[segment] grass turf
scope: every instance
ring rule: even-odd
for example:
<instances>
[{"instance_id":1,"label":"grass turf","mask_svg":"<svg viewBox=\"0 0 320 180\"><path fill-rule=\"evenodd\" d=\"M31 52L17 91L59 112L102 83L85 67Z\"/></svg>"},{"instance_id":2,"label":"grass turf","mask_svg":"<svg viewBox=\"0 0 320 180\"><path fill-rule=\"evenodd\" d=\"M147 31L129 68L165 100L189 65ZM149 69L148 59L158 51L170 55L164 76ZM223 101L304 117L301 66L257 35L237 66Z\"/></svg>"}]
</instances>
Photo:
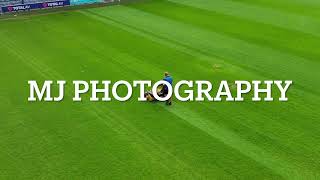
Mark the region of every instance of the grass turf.
<instances>
[{"instance_id":1,"label":"grass turf","mask_svg":"<svg viewBox=\"0 0 320 180\"><path fill-rule=\"evenodd\" d=\"M250 0L154 0L134 4L88 9L37 16L24 16L14 20L0 20L0 53L1 57L0 76L1 83L0 90L0 178L62 178L77 179L86 178L141 179L320 179L319 107L320 27L320 4L315 0L267 0L254 1ZM289 91L289 102L254 103L249 101L238 103L216 102L186 103L174 101L173 107L167 107L162 103L150 104L132 100L126 103L114 102L89 102L87 98L83 103L72 102L72 79L97 80L109 79L113 80L160 79L164 71L171 72L176 81L183 79L207 79L216 82L220 80L289 79L295 82ZM65 100L59 103L27 102L28 90L27 80L48 80L66 79L69 83Z\"/></svg>"}]
</instances>

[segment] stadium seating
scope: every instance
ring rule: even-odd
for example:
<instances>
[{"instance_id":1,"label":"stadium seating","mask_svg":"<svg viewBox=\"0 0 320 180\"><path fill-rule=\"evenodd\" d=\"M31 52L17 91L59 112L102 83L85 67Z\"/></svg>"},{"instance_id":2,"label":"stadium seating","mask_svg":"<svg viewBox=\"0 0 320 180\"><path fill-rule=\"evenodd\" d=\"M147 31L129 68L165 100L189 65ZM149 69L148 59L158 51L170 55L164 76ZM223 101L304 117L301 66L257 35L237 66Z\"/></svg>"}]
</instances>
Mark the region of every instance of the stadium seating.
<instances>
[{"instance_id":1,"label":"stadium seating","mask_svg":"<svg viewBox=\"0 0 320 180\"><path fill-rule=\"evenodd\" d=\"M26 4L29 4L41 2L47 2L51 0L24 0L25 5Z\"/></svg>"},{"instance_id":2,"label":"stadium seating","mask_svg":"<svg viewBox=\"0 0 320 180\"><path fill-rule=\"evenodd\" d=\"M24 4L28 4L40 2L46 2L49 0L0 0L0 7L5 6L11 5ZM1 13L1 9L0 11Z\"/></svg>"},{"instance_id":3,"label":"stadium seating","mask_svg":"<svg viewBox=\"0 0 320 180\"><path fill-rule=\"evenodd\" d=\"M22 0L0 0L0 7L4 6L13 5L21 4L22 2Z\"/></svg>"}]
</instances>

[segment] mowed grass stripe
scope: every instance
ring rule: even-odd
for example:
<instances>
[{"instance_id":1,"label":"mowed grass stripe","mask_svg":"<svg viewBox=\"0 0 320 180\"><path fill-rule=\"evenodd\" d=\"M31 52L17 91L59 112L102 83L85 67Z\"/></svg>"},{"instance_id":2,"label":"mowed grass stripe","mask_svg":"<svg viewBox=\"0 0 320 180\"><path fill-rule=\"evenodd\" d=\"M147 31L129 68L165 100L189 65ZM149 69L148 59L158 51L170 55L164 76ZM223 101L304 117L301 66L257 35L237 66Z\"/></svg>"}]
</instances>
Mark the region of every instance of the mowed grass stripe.
<instances>
[{"instance_id":1,"label":"mowed grass stripe","mask_svg":"<svg viewBox=\"0 0 320 180\"><path fill-rule=\"evenodd\" d=\"M239 104L179 103L167 111L163 104L156 105L131 101L124 105L120 103L88 103L74 107L70 101L65 102L64 108L57 104L50 107L46 104L39 103L37 107L28 107L30 117L33 123L47 135L58 130L58 134L53 133L50 137L56 137L62 134L71 138L60 144L65 148L70 148L64 171L56 167L51 147L46 155L52 163L48 171L43 170L39 177L54 175L53 177L64 175L71 177L78 172L85 172L83 177L97 176L108 177L146 177L151 178L162 177L185 178L196 178L199 172L203 178L239 178L243 179L254 178L275 179L280 174L291 179L304 177L310 179L316 177L319 164L311 160L317 158L318 145L310 135L316 135L315 129L307 128L313 114L319 113L303 107L305 100L311 108L311 99L301 100L301 95L286 104L269 103L260 108L255 104L245 103L248 107ZM141 35L136 36L129 25L125 31L107 23L100 23L101 19L77 13L63 13L34 19L23 24L24 29L20 29L21 24L17 23L12 29L4 26L6 31L4 38L8 41L12 39L20 52L19 58L25 53L27 60L33 60L40 74L47 74L42 78L64 78L70 80L76 78L93 79L130 79L150 77L157 80L161 72L169 69L175 76L176 80L187 77L195 78L216 79L223 77L234 79L238 77L262 77L255 74L225 63L227 73L214 73L209 69L211 64L207 60L214 55L198 53L194 56L189 55L198 49L193 49L186 53L187 48L173 48L172 41L164 45ZM269 169L242 154L253 153L259 160L271 155L271 159L261 164L276 165ZM22 101L27 95L27 88L25 94L15 98L15 105L25 105ZM295 115L307 114L306 126L296 126L304 120ZM19 82L23 83L30 77L39 78L37 73L26 77L19 76ZM13 85L5 91L16 89L9 98L18 93L20 88ZM314 145L314 149L299 148L298 142L309 146ZM37 111L42 108L49 120L42 120L44 114ZM18 65L24 71L30 71L24 66L29 62L25 60L26 64ZM214 63L224 61L215 57L210 62ZM252 150L258 148L265 152L260 154ZM282 148L287 146L291 147L285 153ZM30 37L24 37L24 33L30 31ZM238 147L229 142L241 142ZM3 50L14 49L10 44ZM293 136L287 143L285 136ZM285 112L287 116L274 116ZM46 37L47 34L55 34L58 36ZM166 19L157 23L164 23L171 20ZM66 123L71 130L63 128ZM177 31L181 31L185 26L180 26ZM278 142L272 142L273 138L278 138ZM69 164L74 165L74 170L70 169ZM140 23L131 25L139 28ZM186 69L193 69L193 72L186 72ZM209 65L208 70L204 70L205 65ZM57 138L53 138L52 142L58 142ZM297 106L297 110L291 109L292 106ZM238 152L239 148L247 153ZM274 124L278 119L282 123ZM111 14L111 19L118 14ZM98 39L96 34L103 34ZM80 115L83 119L78 124ZM57 128L57 121L62 127ZM86 164L93 164L88 169ZM272 139L265 139L264 135ZM63 112L60 116L54 115ZM51 128L46 127L48 122ZM208 130L212 136L207 135ZM193 67L198 62L199 66ZM262 129L267 125L267 130ZM47 53L47 49L53 49ZM305 133L299 136L299 132ZM300 93L295 91L296 96ZM266 140L266 144L261 143Z\"/></svg>"},{"instance_id":2,"label":"mowed grass stripe","mask_svg":"<svg viewBox=\"0 0 320 180\"><path fill-rule=\"evenodd\" d=\"M244 41L220 34L166 18L165 18L138 10L130 8L114 8L93 10L94 12L121 23L131 26L136 26L136 28L148 32L156 32L157 35L184 45L207 55L220 58L230 63L247 69L267 78L291 79L295 80L296 86L300 86L301 90L307 90L311 92L317 93L317 89L312 87L317 86L314 82L315 74L319 74L315 67L318 67L318 63L304 60L300 57L295 56L287 53L249 43ZM308 72L303 70L308 67ZM175 27L169 29L165 27ZM155 21L160 23L152 23Z\"/></svg>"},{"instance_id":3,"label":"mowed grass stripe","mask_svg":"<svg viewBox=\"0 0 320 180\"><path fill-rule=\"evenodd\" d=\"M262 7L267 7L278 10L288 12L302 15L311 16L315 18L319 18L320 16L320 5L319 1L315 1L295 0L280 0L282 1L274 0L231 0L233 1L245 3L252 4Z\"/></svg>"},{"instance_id":4,"label":"mowed grass stripe","mask_svg":"<svg viewBox=\"0 0 320 180\"><path fill-rule=\"evenodd\" d=\"M87 43L90 42L90 40L91 38L85 40L85 42L87 42ZM140 69L140 68L137 68L133 66L132 68L134 69ZM109 54L116 54L116 53L111 53L109 52ZM90 34L95 34L95 33L90 33ZM79 28L79 29L82 29L82 28ZM156 67L153 68L156 69ZM103 42L105 42L104 40ZM95 43L95 44L97 44ZM78 29L78 28L77 28ZM92 40L91 40L92 41ZM98 46L99 47L99 46ZM163 70L162 71L163 71ZM129 118L129 117L128 118Z\"/></svg>"},{"instance_id":5,"label":"mowed grass stripe","mask_svg":"<svg viewBox=\"0 0 320 180\"><path fill-rule=\"evenodd\" d=\"M174 14L191 14L189 17L188 15L182 16L186 18L184 19L177 17L179 18L172 17L175 19L177 19L177 21L182 19L187 21L187 22L195 24L195 26L199 27L199 23L195 23L201 21L200 18L205 16L198 15L201 17L195 19L194 21L190 22L187 20L186 19L191 18L193 18L197 14L201 14L201 12L203 13L203 11L199 11L194 12L194 14L190 13L190 8L187 8L183 6L180 8L176 8L175 9L174 4L167 4L167 2L163 1L159 2L155 3L147 3L139 5L138 6L137 8L140 9L145 10L148 12L154 13L162 15L165 14L165 17L171 18L170 17L174 16ZM234 19L234 21L238 20L240 25L244 24L244 22L243 21L238 19ZM260 24L255 24L250 28L259 27L260 27ZM208 18L203 20L206 22L210 22L208 19L211 18L207 16L207 17ZM301 38L305 38L304 35L306 34L300 34ZM240 32L239 36L245 33L246 32ZM263 35L263 28L258 32L262 32ZM182 11L178 11L182 9L186 11L180 12ZM291 35L292 38L296 36L297 35ZM215 29L213 28L209 28L214 31ZM159 8L151 8L154 7L154 6ZM310 105L308 108L312 108ZM277 34L282 37L282 33L281 35ZM175 13L175 12L179 12L180 13ZM306 49L310 49L308 48L303 48ZM166 9L165 11L162 9ZM192 9L191 10L191 12L193 12ZM290 33L289 31L286 33ZM304 95L305 96L306 96L305 92ZM169 7L170 5L170 8L166 8ZM147 7L151 6L150 7L150 8ZM160 10L160 11L157 10L161 9ZM210 23L213 24L215 23Z\"/></svg>"},{"instance_id":6,"label":"mowed grass stripe","mask_svg":"<svg viewBox=\"0 0 320 180\"><path fill-rule=\"evenodd\" d=\"M172 19L206 29L216 32L225 34L234 38L238 38L248 42L258 44L262 46L266 46L299 56L303 57L304 59L319 62L320 53L317 47L320 46L320 38L312 35L293 30L290 30L271 25L250 20L227 15L193 7L167 1L161 1L151 1L147 3L132 5L129 7L134 7L143 11Z\"/></svg>"},{"instance_id":7,"label":"mowed grass stripe","mask_svg":"<svg viewBox=\"0 0 320 180\"><path fill-rule=\"evenodd\" d=\"M171 119L173 118L168 118ZM123 131L122 133L124 133ZM174 162L173 164L175 164ZM53 42L53 44L54 44L54 43Z\"/></svg>"},{"instance_id":8,"label":"mowed grass stripe","mask_svg":"<svg viewBox=\"0 0 320 180\"><path fill-rule=\"evenodd\" d=\"M107 122L107 124L109 123L111 119L109 119L106 121L105 121L106 116L103 116L104 119L100 119L103 121ZM117 128L118 127L114 124L110 126L110 128L111 126L113 130L116 130ZM153 152L149 150L151 149L147 150L144 154L150 154L148 153ZM121 135L123 133L126 133L124 132L123 131L126 129L120 128L122 131L122 132L120 130ZM167 167L168 165L169 164L176 165L176 163L173 163L171 162L166 165ZM102 111L100 112L101 115L101 112L104 112L102 113L107 114L105 113L107 109L105 109ZM164 160L163 158L162 160L158 160L157 162L163 162ZM108 55L114 55L117 53L113 52L115 53L111 53ZM171 170L175 167L169 167L166 169L171 169ZM124 77L125 79L128 78L129 76L132 77L132 75L129 75L128 77ZM116 124L118 124L121 122L119 121L118 120ZM164 158L168 160L171 159L173 158L171 158ZM75 37L81 37L83 36L79 36L75 35ZM56 77L57 78L51 77L52 80L52 78L55 79L59 79ZM142 139L144 138L139 137L141 138L137 138L141 140ZM158 148L153 148L156 149L160 149ZM75 39L75 43L77 42ZM39 62L40 64L42 63L40 62ZM148 141L143 141L146 142ZM54 74L53 72L52 74ZM153 156L155 156L154 154ZM132 134L131 135L132 137Z\"/></svg>"},{"instance_id":9,"label":"mowed grass stripe","mask_svg":"<svg viewBox=\"0 0 320 180\"><path fill-rule=\"evenodd\" d=\"M135 66L130 66L132 69L136 69ZM190 112L190 110L187 110L188 109L184 110L185 112ZM194 126L194 124L192 123L192 121L189 121L189 119L187 119L188 122L191 122L191 123ZM153 69L156 70L156 69L159 69L157 67L154 67ZM209 135L212 135L212 133L209 133ZM185 118L182 119L186 120ZM201 121L201 119L198 120ZM198 126L196 125L197 128ZM91 18L92 16L90 16ZM176 115L177 113L175 113ZM207 133L207 131L205 131ZM221 138L220 136L219 138ZM130 118L128 117L128 118ZM181 108L180 108L181 109ZM193 121L194 122L194 121ZM211 131L212 132L212 131ZM215 136L214 136L215 137ZM230 144L229 144L230 145ZM270 158L269 158L270 159ZM288 169L289 169L289 168Z\"/></svg>"},{"instance_id":10,"label":"mowed grass stripe","mask_svg":"<svg viewBox=\"0 0 320 180\"><path fill-rule=\"evenodd\" d=\"M84 12L82 10L82 13L88 16L96 19L105 23L109 25L115 26L129 32L148 39L155 43L159 43L163 45L167 46L176 50L197 58L196 61L198 61L197 66L193 66L193 68L197 68L200 63L202 72L202 73L206 72L211 73L215 71L211 66L218 64L222 66L224 70L216 72L210 79L215 80L220 80L221 78L230 79L236 74L238 79L249 79L253 77L256 78L267 78L252 72L249 72L248 69L232 65L226 62L222 59L202 53L198 50L169 38L165 37L160 34L150 32L150 31L139 29L139 27L132 26L112 19L97 13L88 11ZM179 74L183 73L186 79L194 77L194 74L184 70L179 69ZM310 94L302 93L309 98L306 99L311 99L318 98L318 96ZM153 63L160 60L152 56L150 56L146 59L151 59ZM186 59L188 64L192 64L194 61L190 62L190 59ZM314 106L305 105L308 110ZM179 66L179 63L173 62L174 64ZM302 91L297 93L301 95ZM169 62L172 59L168 59ZM291 90L295 92L295 89ZM207 78L208 76L202 77Z\"/></svg>"},{"instance_id":11,"label":"mowed grass stripe","mask_svg":"<svg viewBox=\"0 0 320 180\"><path fill-rule=\"evenodd\" d=\"M169 0L169 1L182 4L204 9L221 13L228 15L234 16L251 20L284 28L291 30L301 31L302 32L311 34L318 37L320 36L319 32L320 24L320 19L316 18L294 14L277 10L271 8L255 6L255 5L238 2L232 1L216 0L212 1L202 0Z\"/></svg>"},{"instance_id":12,"label":"mowed grass stripe","mask_svg":"<svg viewBox=\"0 0 320 180\"><path fill-rule=\"evenodd\" d=\"M116 116L112 117L113 118L108 118L110 113L105 113L111 110L106 109L93 111L92 108L86 108L82 110L87 113L89 109L89 114L93 113L94 115L98 114L97 116L101 122L106 123L112 129L105 129L102 131L116 131L121 134L119 135L126 134L130 134L130 137L136 137L134 133L125 132L126 128L122 127L117 128L121 123L122 122L118 120L120 119L115 119ZM172 157L168 158L169 157L160 159L162 160L153 159L157 157L160 152L161 156L160 155L161 158L164 154L160 151L159 152L159 147L150 149L150 142L143 140L144 138L139 136L136 139L131 141L141 141L148 144L147 148L149 149L147 151L146 149L139 153L140 154L139 158L146 156L147 159L151 157L154 161L161 164L166 161L172 159ZM177 168L181 168L183 171L183 168L179 167L179 163L170 161L170 162L163 164L167 170L169 172L176 168L172 166L171 165L177 166ZM47 76L43 78L50 79L61 79L56 77L62 77L61 75L57 75L56 72L50 70L46 70L46 72L50 72L51 76ZM85 124L87 125L82 127L82 128L87 129L89 124ZM184 171L187 173L191 173L186 175L191 175L192 170L190 171ZM123 138L127 140L131 138L125 136L126 137ZM145 160L141 160L141 162L149 162L144 159ZM25 56L23 57L27 59L25 60L31 60ZM40 61L36 63L42 64L42 62ZM43 69L38 69L38 71L43 71ZM183 175L181 174L185 172L180 172L179 175ZM23 54L27 55L28 53L24 52ZM7 48L11 48L13 47L7 46ZM96 142L94 143L102 143L100 142L94 141ZM135 146L135 148L139 148L139 146ZM80 133L79 132L80 128L76 132ZM150 166L150 164L146 165L143 166ZM114 123L110 123L114 121L116 122ZM90 107L93 105L91 103ZM127 148L129 147L125 146L123 146ZM153 154L156 152L158 154ZM16 49L17 51L17 47L16 45ZM75 125L79 127L81 126ZM139 145L143 145L145 144L141 144ZM137 164L134 165L137 166ZM35 125L37 124L36 122ZM116 137L111 137L114 138ZM156 150L155 152L153 151Z\"/></svg>"},{"instance_id":13,"label":"mowed grass stripe","mask_svg":"<svg viewBox=\"0 0 320 180\"><path fill-rule=\"evenodd\" d=\"M311 107L307 108L300 107L306 110L307 113L310 109L308 109L313 107L310 106ZM293 108L297 105L295 105L291 108ZM100 19L100 17L96 17L99 19ZM310 126L312 129L313 124L312 126ZM210 78L214 78L216 77L212 77ZM262 110L265 111L267 109ZM243 72L240 73L241 75ZM257 77L256 75L255 77ZM299 97L298 95L297 97ZM310 99L312 99L311 97ZM300 108L300 110L301 110L301 109ZM238 74L239 74L239 73L238 73Z\"/></svg>"},{"instance_id":14,"label":"mowed grass stripe","mask_svg":"<svg viewBox=\"0 0 320 180\"><path fill-rule=\"evenodd\" d=\"M48 77L47 75L46 78L53 79L57 79L61 79L62 76L59 76L61 78L58 78L58 76L56 76L56 77L52 76L54 77L50 76ZM24 60L32 60L30 59L26 56L24 56ZM38 69L39 71L43 71L45 69ZM22 54L29 55L27 54L29 53L25 52ZM41 62L37 62L37 64L43 64ZM14 49L14 45L13 47L9 47L13 49ZM49 71L50 70L45 70L45 72ZM53 72L52 70L52 73L53 74L56 74L54 73Z\"/></svg>"},{"instance_id":15,"label":"mowed grass stripe","mask_svg":"<svg viewBox=\"0 0 320 180\"><path fill-rule=\"evenodd\" d=\"M230 68L234 71L237 70L231 74L222 73L224 74L222 76L221 73L215 73L215 75L213 76L207 75L206 78L209 78L213 80L217 80L220 78L224 78L228 79L233 78L237 75L239 77L240 76L248 78L257 77L262 78L254 74L249 75L251 76L243 76L247 72L244 70L240 70L235 67L224 64L225 67L223 68ZM109 24L115 25L115 23L114 22L107 19L104 19L99 16L88 14L89 16L97 19ZM128 32L133 32L136 34L141 35L141 33L138 33L129 27L123 26L119 25L116 27L122 27L120 28L130 31ZM308 112L315 106L310 106L304 107L306 106L301 106L300 109L301 112L303 108L304 110L304 111ZM207 59L210 59L210 57L203 57L200 55L195 52L191 54L195 55L197 54L197 57L199 58L199 62L200 61ZM290 106L295 109L296 105L288 104L288 106ZM187 50L183 50L180 48L177 49L183 51L184 53L188 53ZM185 73L183 75L187 77L185 78L189 78L189 74ZM221 63L221 61L215 60L217 62L212 62L215 63ZM172 45L168 45L171 47L177 47L177 44L176 46ZM311 96L313 97L309 97L309 99L312 99L317 97ZM150 38L155 41L155 36L152 38L148 36ZM183 72L184 71L180 72L179 70L180 77ZM314 129L314 125L313 125L309 127ZM214 64L208 64L208 66L212 66ZM297 94L301 94L301 92L296 92ZM293 98L296 97L301 97L299 96L293 96ZM145 33L143 37L147 37ZM211 74L212 73L215 71L211 70ZM160 71L162 70L158 71L156 72L162 72ZM158 69L156 68L154 67L154 69ZM199 70L203 70L205 69L201 69ZM303 115L304 113L300 114ZM202 71L201 75L203 73ZM266 109L262 110L265 111L265 110ZM169 43L164 43L167 44Z\"/></svg>"},{"instance_id":16,"label":"mowed grass stripe","mask_svg":"<svg viewBox=\"0 0 320 180\"><path fill-rule=\"evenodd\" d=\"M207 116L200 116L195 111L190 109L186 110L183 106L177 106L176 109L170 109L170 111L176 114L189 123L207 133L211 136L216 138L222 141L222 142L235 149L254 160L258 163L263 165L284 178L292 179L300 179L305 177L312 178L317 177L319 173L316 173L318 166L312 166L308 163L312 163L314 162L302 158L298 160L291 157L287 156L289 152L293 152L292 150L282 144L276 144L280 141L273 141L270 149L270 145L260 144L260 146L256 146L257 142L251 143L253 135L254 134L258 141L263 139L265 144L272 141L272 140L259 135L261 132L256 132L251 134L252 129L244 127L238 124L236 129L228 129L222 126L218 126L213 121L212 123L212 118L208 118ZM222 118L219 120L225 120L226 113L221 113L217 110L219 112L214 115L217 118ZM307 168L301 168L301 163L309 167ZM237 121L242 120L241 118L236 118ZM247 142L246 138L251 139ZM300 151L302 153L306 151ZM283 156L279 156L280 153ZM274 158L275 155L278 158ZM236 121L233 122L237 123Z\"/></svg>"},{"instance_id":17,"label":"mowed grass stripe","mask_svg":"<svg viewBox=\"0 0 320 180\"><path fill-rule=\"evenodd\" d=\"M180 110L176 112L176 110L171 111L178 115L181 110L181 108L184 109L184 113L188 114L187 116L183 117L183 119L191 124L196 127L202 130L215 138L217 138L221 140L221 138L224 139L223 137L233 137L229 134L232 132L228 132L226 129L225 132L229 135L223 136L221 136L213 134L211 133L215 130L209 131L207 129L202 126L198 126L196 122L191 118L190 120L190 117L192 117L190 113L192 112L194 114L191 109L187 109L183 108L184 107L180 105L179 107ZM256 158L258 157L253 157L256 155L252 155L253 152L257 152L257 151L244 149L240 149L241 152L244 152L245 155L249 155L249 157L257 159ZM198 119L198 121L205 121L210 122L209 119L201 118L203 119ZM248 142L242 142L242 144L246 144L242 147L246 147L250 146L248 143L247 145ZM223 129L225 128L213 126L210 128L219 129ZM233 148L235 148L239 151L238 147L236 147L232 146L232 144L228 143L227 144ZM272 166L267 166L270 167L274 167L275 164L273 162ZM251 146L253 149L258 148L251 145ZM292 169L293 168L289 168L285 166L287 170L288 169ZM233 142L238 141L236 140L230 140ZM265 158L265 160L269 159L271 158ZM223 140L221 141L225 143L225 141ZM133 69L136 67L132 67ZM153 68L157 69L156 67ZM179 76L178 78L180 79ZM98 16L97 18L99 18ZM258 162L260 162L259 160ZM291 171L290 173L292 173ZM177 79L177 76L176 77ZM186 118L187 117L189 118Z\"/></svg>"}]
</instances>

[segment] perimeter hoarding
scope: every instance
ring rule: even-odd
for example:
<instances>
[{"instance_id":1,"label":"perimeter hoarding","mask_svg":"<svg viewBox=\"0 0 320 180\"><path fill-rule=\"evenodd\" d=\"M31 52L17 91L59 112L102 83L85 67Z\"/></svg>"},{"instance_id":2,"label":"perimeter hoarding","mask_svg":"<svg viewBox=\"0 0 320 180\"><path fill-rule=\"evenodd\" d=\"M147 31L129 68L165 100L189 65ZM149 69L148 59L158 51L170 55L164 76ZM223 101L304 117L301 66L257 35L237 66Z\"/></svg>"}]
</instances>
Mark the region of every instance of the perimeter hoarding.
<instances>
[{"instance_id":1,"label":"perimeter hoarding","mask_svg":"<svg viewBox=\"0 0 320 180\"><path fill-rule=\"evenodd\" d=\"M70 0L63 0L61 1L56 1L44 2L38 3L26 4L22 4L10 6L7 6L1 7L3 13L10 12L24 11L36 9L48 8L55 7L59 7L66 6L70 5Z\"/></svg>"},{"instance_id":2,"label":"perimeter hoarding","mask_svg":"<svg viewBox=\"0 0 320 180\"><path fill-rule=\"evenodd\" d=\"M86 4L101 3L105 1L103 0L70 0L70 4L73 5L77 5Z\"/></svg>"}]
</instances>

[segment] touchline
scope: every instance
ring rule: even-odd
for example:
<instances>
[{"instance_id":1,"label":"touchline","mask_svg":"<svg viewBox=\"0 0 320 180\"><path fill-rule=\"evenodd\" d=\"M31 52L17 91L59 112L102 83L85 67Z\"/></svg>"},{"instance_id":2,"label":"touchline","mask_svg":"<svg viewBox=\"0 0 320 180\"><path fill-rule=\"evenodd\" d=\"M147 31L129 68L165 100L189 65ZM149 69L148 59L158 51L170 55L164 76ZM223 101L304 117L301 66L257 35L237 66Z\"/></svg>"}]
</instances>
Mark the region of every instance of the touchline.
<instances>
[{"instance_id":1,"label":"touchline","mask_svg":"<svg viewBox=\"0 0 320 180\"><path fill-rule=\"evenodd\" d=\"M240 80L231 82L224 80L219 82L221 83L214 84L206 80L198 80L194 81L188 80L181 80L174 85L162 80L152 84L152 81L148 80L137 80L130 82L122 80L112 82L108 80L97 81L97 80L86 81L80 80L71 81L74 89L72 101L82 101L81 96L90 92L90 101L110 101L114 100L123 102L129 100L132 96L134 90L139 91L138 101L148 101L145 96L146 90L151 88L150 94L151 92L157 101L165 101L174 96L178 101L242 101L246 100L255 101L272 101L276 100L281 101L288 101L287 93L289 88L292 84L292 80L287 80L283 81L279 80L275 80L257 81L259 80L248 81ZM59 80L55 82L58 87L59 96L53 97L51 93L51 87L55 81L49 80L44 81L40 89L37 81L32 80L28 81L29 87L29 94L28 101L62 101L64 97L65 86L67 82L63 80ZM164 96L159 95L159 86L166 86L168 93ZM125 95L120 96L117 91L120 86L124 86L127 91ZM273 91L277 91L279 97L275 98L273 96ZM251 94L249 95L244 97L245 94ZM97 96L102 93L101 97Z\"/></svg>"}]
</instances>

